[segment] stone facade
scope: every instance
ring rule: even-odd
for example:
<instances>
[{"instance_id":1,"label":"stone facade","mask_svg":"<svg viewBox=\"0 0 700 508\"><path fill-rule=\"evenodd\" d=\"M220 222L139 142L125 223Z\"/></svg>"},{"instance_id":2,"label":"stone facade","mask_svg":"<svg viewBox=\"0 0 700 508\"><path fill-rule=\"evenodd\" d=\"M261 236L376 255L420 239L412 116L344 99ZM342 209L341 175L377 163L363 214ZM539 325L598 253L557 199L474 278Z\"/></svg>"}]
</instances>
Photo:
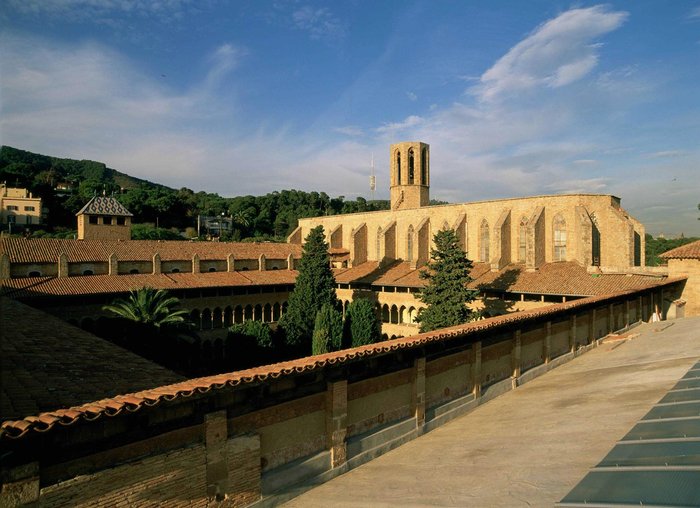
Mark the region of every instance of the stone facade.
<instances>
[{"instance_id":1,"label":"stone facade","mask_svg":"<svg viewBox=\"0 0 700 508\"><path fill-rule=\"evenodd\" d=\"M131 219L133 215L113 197L101 197L94 197L76 214L78 225L78 240L131 240Z\"/></svg>"},{"instance_id":2,"label":"stone facade","mask_svg":"<svg viewBox=\"0 0 700 508\"><path fill-rule=\"evenodd\" d=\"M620 199L612 195L580 194L539 196L434 206L428 206L430 174L428 145L419 141L391 145L391 210L356 214L299 219L299 229L290 235L289 242L299 243L314 226L323 225L332 247L349 251L348 266L354 266L369 260L387 263L400 258L419 267L427 262L434 233L443 228L454 228L470 260L490 263L493 270L498 270L511 263L521 263L534 271L545 262L574 261L583 266L596 266L623 271L636 266L644 266L644 226L620 207Z\"/></svg>"},{"instance_id":3,"label":"stone facade","mask_svg":"<svg viewBox=\"0 0 700 508\"><path fill-rule=\"evenodd\" d=\"M21 188L8 188L4 183L0 185L0 223L11 231L13 227L17 226L21 228L28 226L41 224L42 220L42 200L33 196L27 189Z\"/></svg>"}]
</instances>

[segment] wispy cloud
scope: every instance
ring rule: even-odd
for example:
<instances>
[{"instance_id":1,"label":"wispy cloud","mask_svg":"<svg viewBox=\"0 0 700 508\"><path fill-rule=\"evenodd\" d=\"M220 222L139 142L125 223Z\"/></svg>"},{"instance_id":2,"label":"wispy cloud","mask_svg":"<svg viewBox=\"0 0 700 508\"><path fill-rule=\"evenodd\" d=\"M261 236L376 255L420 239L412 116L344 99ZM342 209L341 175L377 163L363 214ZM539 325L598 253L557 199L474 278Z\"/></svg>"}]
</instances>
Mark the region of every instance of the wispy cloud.
<instances>
[{"instance_id":1,"label":"wispy cloud","mask_svg":"<svg viewBox=\"0 0 700 508\"><path fill-rule=\"evenodd\" d=\"M700 6L697 6L691 10L688 16L689 19L695 20L700 19Z\"/></svg>"},{"instance_id":2,"label":"wispy cloud","mask_svg":"<svg viewBox=\"0 0 700 508\"><path fill-rule=\"evenodd\" d=\"M645 157L651 159L657 159L674 158L681 157L687 155L687 152L680 150L666 150L664 151L659 151L645 154Z\"/></svg>"},{"instance_id":3,"label":"wispy cloud","mask_svg":"<svg viewBox=\"0 0 700 508\"><path fill-rule=\"evenodd\" d=\"M68 19L79 20L98 19L108 17L114 14L158 18L164 21L171 21L182 17L187 6L194 4L192 0L160 0L156 1L150 0L6 0L5 4L8 10L30 15L45 14L64 17Z\"/></svg>"},{"instance_id":4,"label":"wispy cloud","mask_svg":"<svg viewBox=\"0 0 700 508\"><path fill-rule=\"evenodd\" d=\"M294 26L298 29L308 32L312 39L335 39L343 37L345 33L345 28L341 20L334 15L327 7L317 8L307 5L295 10L292 14L292 19Z\"/></svg>"},{"instance_id":5,"label":"wispy cloud","mask_svg":"<svg viewBox=\"0 0 700 508\"><path fill-rule=\"evenodd\" d=\"M470 88L470 92L483 101L490 101L507 98L513 94L539 87L558 88L572 83L586 76L597 65L599 45L592 43L595 39L618 28L626 19L627 13L609 11L604 5L581 9L572 9L543 24L530 35L512 48L481 76L480 83Z\"/></svg>"},{"instance_id":6,"label":"wispy cloud","mask_svg":"<svg viewBox=\"0 0 700 508\"><path fill-rule=\"evenodd\" d=\"M396 135L409 128L415 127L421 123L423 119L420 116L412 115L400 122L389 123L376 128L377 133Z\"/></svg>"},{"instance_id":7,"label":"wispy cloud","mask_svg":"<svg viewBox=\"0 0 700 508\"><path fill-rule=\"evenodd\" d=\"M360 128L356 126L343 126L341 127L337 127L333 129L335 132L349 136L354 137L358 137L363 135L364 131Z\"/></svg>"},{"instance_id":8,"label":"wispy cloud","mask_svg":"<svg viewBox=\"0 0 700 508\"><path fill-rule=\"evenodd\" d=\"M407 98L411 101L416 101L418 97L417 96L414 92L408 91L406 93Z\"/></svg>"}]
</instances>

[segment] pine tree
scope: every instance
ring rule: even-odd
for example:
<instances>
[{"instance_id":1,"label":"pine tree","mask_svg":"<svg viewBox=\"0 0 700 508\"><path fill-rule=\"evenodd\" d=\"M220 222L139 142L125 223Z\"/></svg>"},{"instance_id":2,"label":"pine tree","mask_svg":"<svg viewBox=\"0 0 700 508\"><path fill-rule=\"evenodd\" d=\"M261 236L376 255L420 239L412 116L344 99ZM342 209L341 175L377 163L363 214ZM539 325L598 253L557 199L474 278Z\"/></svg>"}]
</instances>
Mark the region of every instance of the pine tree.
<instances>
[{"instance_id":1,"label":"pine tree","mask_svg":"<svg viewBox=\"0 0 700 508\"><path fill-rule=\"evenodd\" d=\"M472 267L472 263L460 247L456 233L451 229L445 229L435 233L434 240L435 248L431 250L431 260L426 270L421 271L420 275L427 283L417 296L427 306L419 310L416 320L420 325L420 331L424 332L446 327L458 325L473 319L474 315L465 305L476 298L475 292L467 288L467 284L472 280L469 274Z\"/></svg>"},{"instance_id":2,"label":"pine tree","mask_svg":"<svg viewBox=\"0 0 700 508\"><path fill-rule=\"evenodd\" d=\"M289 296L287 311L280 320L280 325L286 333L286 342L289 346L300 347L306 351L310 350L316 315L324 304L328 304L334 307L338 304L335 290L336 284L335 279L330 267L330 259L328 251L328 245L325 241L323 226L317 226L311 230L304 243L302 255L299 265L299 274L296 280L294 291Z\"/></svg>"},{"instance_id":3,"label":"pine tree","mask_svg":"<svg viewBox=\"0 0 700 508\"><path fill-rule=\"evenodd\" d=\"M317 314L313 333L312 350L313 355L321 354L340 349L343 329L342 313L326 302L322 307Z\"/></svg>"},{"instance_id":4,"label":"pine tree","mask_svg":"<svg viewBox=\"0 0 700 508\"><path fill-rule=\"evenodd\" d=\"M381 339L381 324L375 310L374 306L370 300L359 298L351 302L346 311L345 328L346 341L353 347L379 342Z\"/></svg>"}]
</instances>

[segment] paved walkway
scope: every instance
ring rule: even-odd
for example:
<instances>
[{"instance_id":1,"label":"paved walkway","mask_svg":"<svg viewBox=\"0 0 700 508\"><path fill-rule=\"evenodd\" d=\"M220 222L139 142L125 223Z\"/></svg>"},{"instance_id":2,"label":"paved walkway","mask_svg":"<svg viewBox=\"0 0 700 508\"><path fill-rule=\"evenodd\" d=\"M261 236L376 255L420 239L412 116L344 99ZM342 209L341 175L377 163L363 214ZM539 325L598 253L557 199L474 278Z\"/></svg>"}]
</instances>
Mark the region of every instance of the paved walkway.
<instances>
[{"instance_id":1,"label":"paved walkway","mask_svg":"<svg viewBox=\"0 0 700 508\"><path fill-rule=\"evenodd\" d=\"M505 506L551 506L565 496L687 371L700 357L700 317L638 326L629 332L630 340L607 343L431 432L290 501L286 507L365 507L471 506L480 507Z\"/></svg>"}]
</instances>

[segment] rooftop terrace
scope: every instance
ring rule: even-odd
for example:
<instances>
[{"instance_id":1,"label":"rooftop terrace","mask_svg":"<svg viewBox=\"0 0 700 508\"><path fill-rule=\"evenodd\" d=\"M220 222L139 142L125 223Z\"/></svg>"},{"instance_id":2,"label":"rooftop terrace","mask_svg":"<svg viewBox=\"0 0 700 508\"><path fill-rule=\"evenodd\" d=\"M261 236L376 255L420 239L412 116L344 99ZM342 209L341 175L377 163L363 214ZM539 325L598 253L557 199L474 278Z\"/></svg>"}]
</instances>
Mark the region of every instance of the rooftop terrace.
<instances>
[{"instance_id":1,"label":"rooftop terrace","mask_svg":"<svg viewBox=\"0 0 700 508\"><path fill-rule=\"evenodd\" d=\"M635 426L689 372L700 358L700 317L641 325L558 368L520 387L477 407L472 412L301 495L288 503L287 507L357 506L552 506L570 494L567 501L581 501L572 490L590 472L600 473L609 453ZM648 456L645 465L627 468L631 475L627 482L649 481L649 472L658 473L652 490L656 496L669 501L680 494L700 497L698 482L686 484L686 492L679 492L672 482L658 480L677 470ZM695 442L700 435L700 419L697 414L689 420L695 429ZM648 503L643 499L629 499L630 504ZM309 486L290 490L290 496ZM691 467L698 476L698 461Z\"/></svg>"}]
</instances>

